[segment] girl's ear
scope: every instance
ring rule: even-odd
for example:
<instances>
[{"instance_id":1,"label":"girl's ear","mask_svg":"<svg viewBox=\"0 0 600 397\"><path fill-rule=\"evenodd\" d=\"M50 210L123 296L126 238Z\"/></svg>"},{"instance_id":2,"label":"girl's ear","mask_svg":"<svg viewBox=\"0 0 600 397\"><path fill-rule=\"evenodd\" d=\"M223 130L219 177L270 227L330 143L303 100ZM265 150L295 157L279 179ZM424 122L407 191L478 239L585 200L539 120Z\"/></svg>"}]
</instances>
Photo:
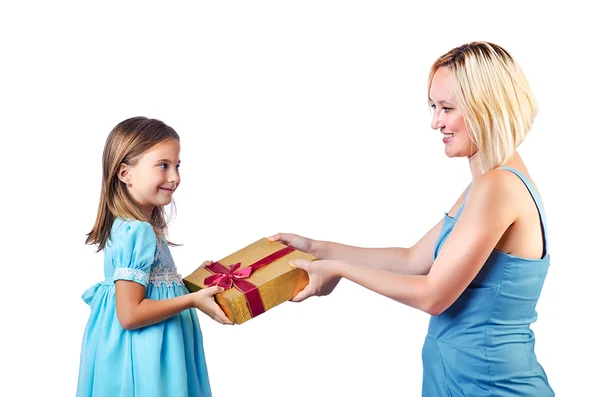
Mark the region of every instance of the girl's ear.
<instances>
[{"instance_id":1,"label":"girl's ear","mask_svg":"<svg viewBox=\"0 0 600 397\"><path fill-rule=\"evenodd\" d=\"M131 176L129 172L129 168L127 164L121 163L117 174L119 180L126 184L130 183Z\"/></svg>"}]
</instances>

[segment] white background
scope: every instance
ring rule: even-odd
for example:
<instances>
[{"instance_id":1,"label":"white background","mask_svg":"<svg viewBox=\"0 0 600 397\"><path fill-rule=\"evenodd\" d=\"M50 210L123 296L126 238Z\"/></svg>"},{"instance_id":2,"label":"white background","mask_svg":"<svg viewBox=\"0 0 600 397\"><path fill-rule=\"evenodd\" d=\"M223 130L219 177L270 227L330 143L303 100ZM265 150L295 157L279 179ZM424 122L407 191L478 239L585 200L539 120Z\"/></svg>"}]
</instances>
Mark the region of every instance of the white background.
<instances>
[{"instance_id":1,"label":"white background","mask_svg":"<svg viewBox=\"0 0 600 397\"><path fill-rule=\"evenodd\" d=\"M186 275L206 259L216 260L261 237L284 231L362 246L409 246L441 218L470 180L466 161L445 159L440 134L431 130L426 88L429 67L436 58L455 46L476 40L496 41L516 57L529 79L541 107L533 129L520 151L541 191L547 207L552 264L538 306L539 319L532 327L537 337L536 352L558 396L587 396L597 385L598 334L591 321L597 316L599 218L595 156L600 144L597 23L589 5L575 0L561 6L521 1L484 2L446 1L413 2L408 9L394 1L292 1L130 3L42 1L0 5L0 103L3 168L1 195L2 220L1 359L1 396L75 395L80 345L90 308L79 298L85 289L103 278L102 256L83 243L94 221L100 188L101 154L106 136L116 123L136 115L158 118L175 128L182 138L182 184L175 196L179 213L170 229L171 240L185 245L171 250L181 273ZM302 304L286 303L240 326L223 327L199 313L214 396L296 396L418 396L421 388L421 349L429 316L346 282L328 298L312 298Z\"/></svg>"}]
</instances>

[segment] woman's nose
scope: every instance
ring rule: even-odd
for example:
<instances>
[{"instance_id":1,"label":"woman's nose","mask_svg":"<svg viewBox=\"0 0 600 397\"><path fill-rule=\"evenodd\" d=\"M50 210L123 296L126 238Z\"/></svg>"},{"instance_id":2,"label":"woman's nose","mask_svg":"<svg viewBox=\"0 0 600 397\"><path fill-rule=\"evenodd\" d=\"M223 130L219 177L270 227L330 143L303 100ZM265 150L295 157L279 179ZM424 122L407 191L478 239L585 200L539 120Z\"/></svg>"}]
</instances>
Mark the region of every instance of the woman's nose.
<instances>
[{"instance_id":1,"label":"woman's nose","mask_svg":"<svg viewBox=\"0 0 600 397\"><path fill-rule=\"evenodd\" d=\"M431 124L431 128L435 130L435 129L439 129L443 127L445 125L444 124L441 118L441 115L436 109L433 114L433 116Z\"/></svg>"}]
</instances>

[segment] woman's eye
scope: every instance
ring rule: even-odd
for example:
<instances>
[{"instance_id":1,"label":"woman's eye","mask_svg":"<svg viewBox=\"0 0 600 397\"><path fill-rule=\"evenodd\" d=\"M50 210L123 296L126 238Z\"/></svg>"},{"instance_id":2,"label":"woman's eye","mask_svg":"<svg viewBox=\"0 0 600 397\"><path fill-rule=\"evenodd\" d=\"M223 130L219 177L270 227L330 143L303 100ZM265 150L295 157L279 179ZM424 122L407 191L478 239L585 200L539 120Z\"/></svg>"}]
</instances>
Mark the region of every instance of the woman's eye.
<instances>
[{"instance_id":1,"label":"woman's eye","mask_svg":"<svg viewBox=\"0 0 600 397\"><path fill-rule=\"evenodd\" d=\"M448 112L451 110L452 110L452 108L444 107L443 106L442 110L447 113Z\"/></svg>"}]
</instances>

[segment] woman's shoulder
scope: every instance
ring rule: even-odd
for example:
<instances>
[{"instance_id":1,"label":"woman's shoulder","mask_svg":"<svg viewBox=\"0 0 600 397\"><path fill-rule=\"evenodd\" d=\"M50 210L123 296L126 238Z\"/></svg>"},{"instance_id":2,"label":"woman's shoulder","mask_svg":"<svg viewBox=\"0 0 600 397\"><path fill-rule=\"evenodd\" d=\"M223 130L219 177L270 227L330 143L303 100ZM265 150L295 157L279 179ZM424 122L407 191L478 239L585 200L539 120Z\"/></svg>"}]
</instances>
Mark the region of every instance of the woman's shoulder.
<instances>
[{"instance_id":1,"label":"woman's shoulder","mask_svg":"<svg viewBox=\"0 0 600 397\"><path fill-rule=\"evenodd\" d=\"M499 167L489 171L480 178L480 182L489 188L499 189L503 189L511 191L522 191L524 186L528 188L526 190L535 189L537 194L537 186L525 168L520 169L515 167L503 166L504 167Z\"/></svg>"},{"instance_id":2,"label":"woman's shoulder","mask_svg":"<svg viewBox=\"0 0 600 397\"><path fill-rule=\"evenodd\" d=\"M494 169L487 172L482 175L474 181L472 183L469 189L467 204L471 207L475 206L482 209L495 210L510 207L508 204L517 197L514 195L517 193L516 184L518 178L508 172L504 172L498 169Z\"/></svg>"},{"instance_id":3,"label":"woman's shoulder","mask_svg":"<svg viewBox=\"0 0 600 397\"><path fill-rule=\"evenodd\" d=\"M530 203L532 194L538 195L537 188L529 176L526 170L520 170L509 167L498 167L483 174L477 181L473 183L471 195L474 200L497 203L496 208L501 207L513 209L518 212L520 211L518 203Z\"/></svg>"},{"instance_id":4,"label":"woman's shoulder","mask_svg":"<svg viewBox=\"0 0 600 397\"><path fill-rule=\"evenodd\" d=\"M489 171L485 173L477 180L476 184L480 185L487 189L510 189L514 182L519 179L515 177L514 173L502 167L498 167Z\"/></svg>"}]
</instances>

